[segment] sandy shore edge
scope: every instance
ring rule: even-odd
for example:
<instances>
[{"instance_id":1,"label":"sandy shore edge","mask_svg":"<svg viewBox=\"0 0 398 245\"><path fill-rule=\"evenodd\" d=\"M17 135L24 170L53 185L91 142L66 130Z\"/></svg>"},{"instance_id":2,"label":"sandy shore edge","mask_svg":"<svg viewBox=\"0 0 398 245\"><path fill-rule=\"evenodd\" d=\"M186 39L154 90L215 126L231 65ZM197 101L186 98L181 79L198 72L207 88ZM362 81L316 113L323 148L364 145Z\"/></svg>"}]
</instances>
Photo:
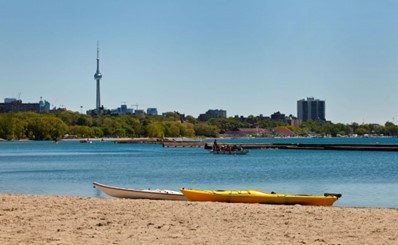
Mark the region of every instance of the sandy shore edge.
<instances>
[{"instance_id":1,"label":"sandy shore edge","mask_svg":"<svg viewBox=\"0 0 398 245\"><path fill-rule=\"evenodd\" d=\"M396 228L398 218L398 209L299 206L287 206L177 201L163 201L102 198L0 194L0 244L165 244L398 244L398 232Z\"/></svg>"}]
</instances>

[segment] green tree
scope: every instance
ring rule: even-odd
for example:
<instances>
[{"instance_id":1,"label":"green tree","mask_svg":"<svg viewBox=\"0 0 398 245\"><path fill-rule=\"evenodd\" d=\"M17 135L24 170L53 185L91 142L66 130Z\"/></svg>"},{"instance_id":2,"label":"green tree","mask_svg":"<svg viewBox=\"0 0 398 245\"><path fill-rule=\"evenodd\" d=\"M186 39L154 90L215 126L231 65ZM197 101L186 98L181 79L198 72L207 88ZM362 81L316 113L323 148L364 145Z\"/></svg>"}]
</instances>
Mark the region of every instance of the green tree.
<instances>
[{"instance_id":1,"label":"green tree","mask_svg":"<svg viewBox=\"0 0 398 245\"><path fill-rule=\"evenodd\" d=\"M133 117L129 117L127 121L127 123L130 127L130 131L127 133L132 137L136 137L142 134L140 133L144 131L145 131L142 127L139 119Z\"/></svg>"},{"instance_id":2,"label":"green tree","mask_svg":"<svg viewBox=\"0 0 398 245\"><path fill-rule=\"evenodd\" d=\"M359 128L358 126L355 130L355 133L359 135L363 135L368 133L368 129L367 131L366 127L360 126Z\"/></svg>"},{"instance_id":3,"label":"green tree","mask_svg":"<svg viewBox=\"0 0 398 245\"><path fill-rule=\"evenodd\" d=\"M85 126L91 126L93 125L93 121L91 116L83 115L79 115L78 119L77 117L76 125Z\"/></svg>"},{"instance_id":4,"label":"green tree","mask_svg":"<svg viewBox=\"0 0 398 245\"><path fill-rule=\"evenodd\" d=\"M192 124L196 124L197 120L197 119L192 116L188 115L186 118L186 121Z\"/></svg>"},{"instance_id":5,"label":"green tree","mask_svg":"<svg viewBox=\"0 0 398 245\"><path fill-rule=\"evenodd\" d=\"M165 114L164 112L164 117L166 121L180 121L180 115L179 115L175 112L166 112Z\"/></svg>"},{"instance_id":6,"label":"green tree","mask_svg":"<svg viewBox=\"0 0 398 245\"><path fill-rule=\"evenodd\" d=\"M181 136L186 137L191 137L189 138L195 137L195 134L194 125L190 123L183 123L179 124Z\"/></svg>"},{"instance_id":7,"label":"green tree","mask_svg":"<svg viewBox=\"0 0 398 245\"><path fill-rule=\"evenodd\" d=\"M7 139L5 140L10 140L17 139L16 133L17 127L17 122L13 114L9 113L7 113L0 116L0 138Z\"/></svg>"},{"instance_id":8,"label":"green tree","mask_svg":"<svg viewBox=\"0 0 398 245\"><path fill-rule=\"evenodd\" d=\"M79 137L84 137L82 138L89 137L94 137L94 134L93 129L87 126L70 126L69 129L69 134L78 136Z\"/></svg>"},{"instance_id":9,"label":"green tree","mask_svg":"<svg viewBox=\"0 0 398 245\"><path fill-rule=\"evenodd\" d=\"M398 126L390 122L386 122L385 125L385 135L392 136L398 136Z\"/></svg>"},{"instance_id":10,"label":"green tree","mask_svg":"<svg viewBox=\"0 0 398 245\"><path fill-rule=\"evenodd\" d=\"M150 123L147 127L148 137L155 138L164 138L165 136L165 129L163 124L159 122L153 122L155 123Z\"/></svg>"},{"instance_id":11,"label":"green tree","mask_svg":"<svg viewBox=\"0 0 398 245\"><path fill-rule=\"evenodd\" d=\"M165 125L165 133L166 137L180 137L181 135L180 130L180 126L179 128L180 123L178 122L167 122L163 125Z\"/></svg>"},{"instance_id":12,"label":"green tree","mask_svg":"<svg viewBox=\"0 0 398 245\"><path fill-rule=\"evenodd\" d=\"M27 125L27 132L29 139L38 140L57 140L61 139L68 130L68 126L60 119L52 116L43 115L39 115L29 119Z\"/></svg>"},{"instance_id":13,"label":"green tree","mask_svg":"<svg viewBox=\"0 0 398 245\"><path fill-rule=\"evenodd\" d=\"M206 123L198 123L200 124L196 124L194 128L195 129L195 133L197 136L214 137L218 137L219 133L219 129L216 126L210 125Z\"/></svg>"}]
</instances>

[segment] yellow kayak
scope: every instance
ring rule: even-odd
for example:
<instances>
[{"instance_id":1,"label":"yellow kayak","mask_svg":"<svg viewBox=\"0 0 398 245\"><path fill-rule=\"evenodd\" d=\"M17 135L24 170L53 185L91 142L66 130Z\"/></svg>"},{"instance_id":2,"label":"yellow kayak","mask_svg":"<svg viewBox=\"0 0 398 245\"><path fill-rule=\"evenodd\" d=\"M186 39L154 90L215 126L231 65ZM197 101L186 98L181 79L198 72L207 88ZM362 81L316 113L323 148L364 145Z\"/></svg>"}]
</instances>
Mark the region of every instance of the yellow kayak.
<instances>
[{"instance_id":1,"label":"yellow kayak","mask_svg":"<svg viewBox=\"0 0 398 245\"><path fill-rule=\"evenodd\" d=\"M275 192L270 193L257 190L200 190L188 189L182 188L181 191L188 200L195 201L209 201L220 202L243 203L279 204L291 205L296 204L304 205L327 206L332 206L335 201L343 195L339 194L331 194L325 193L324 196L302 195L274 193Z\"/></svg>"}]
</instances>

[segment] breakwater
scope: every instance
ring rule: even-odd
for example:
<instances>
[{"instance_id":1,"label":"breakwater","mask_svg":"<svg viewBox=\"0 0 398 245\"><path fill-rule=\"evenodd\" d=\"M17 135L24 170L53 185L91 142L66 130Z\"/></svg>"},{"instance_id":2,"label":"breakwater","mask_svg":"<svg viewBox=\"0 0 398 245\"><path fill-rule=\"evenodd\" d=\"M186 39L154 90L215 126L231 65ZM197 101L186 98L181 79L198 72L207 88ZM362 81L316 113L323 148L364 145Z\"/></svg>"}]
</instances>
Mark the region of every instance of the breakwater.
<instances>
[{"instance_id":1,"label":"breakwater","mask_svg":"<svg viewBox=\"0 0 398 245\"><path fill-rule=\"evenodd\" d=\"M230 144L238 145L246 149L280 149L303 150L345 150L368 151L398 151L398 144L321 144L313 143L315 144L297 143L237 143L235 142ZM206 142L192 142L184 141L182 142L162 142L163 147L198 147L206 149L212 149L212 143ZM225 145L230 143L217 143L220 145Z\"/></svg>"}]
</instances>

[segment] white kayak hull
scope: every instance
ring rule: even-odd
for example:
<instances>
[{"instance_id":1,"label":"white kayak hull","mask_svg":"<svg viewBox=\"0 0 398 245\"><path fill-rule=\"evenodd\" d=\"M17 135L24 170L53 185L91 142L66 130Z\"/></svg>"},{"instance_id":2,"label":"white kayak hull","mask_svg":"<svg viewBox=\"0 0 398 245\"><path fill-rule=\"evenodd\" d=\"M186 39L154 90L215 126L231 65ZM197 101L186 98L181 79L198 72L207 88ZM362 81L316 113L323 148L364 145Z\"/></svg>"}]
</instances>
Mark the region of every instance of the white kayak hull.
<instances>
[{"instance_id":1,"label":"white kayak hull","mask_svg":"<svg viewBox=\"0 0 398 245\"><path fill-rule=\"evenodd\" d=\"M169 190L139 190L123 188L104 185L96 182L93 182L94 187L100 190L110 196L120 198L141 199L164 200L187 200L185 196L180 192Z\"/></svg>"}]
</instances>

